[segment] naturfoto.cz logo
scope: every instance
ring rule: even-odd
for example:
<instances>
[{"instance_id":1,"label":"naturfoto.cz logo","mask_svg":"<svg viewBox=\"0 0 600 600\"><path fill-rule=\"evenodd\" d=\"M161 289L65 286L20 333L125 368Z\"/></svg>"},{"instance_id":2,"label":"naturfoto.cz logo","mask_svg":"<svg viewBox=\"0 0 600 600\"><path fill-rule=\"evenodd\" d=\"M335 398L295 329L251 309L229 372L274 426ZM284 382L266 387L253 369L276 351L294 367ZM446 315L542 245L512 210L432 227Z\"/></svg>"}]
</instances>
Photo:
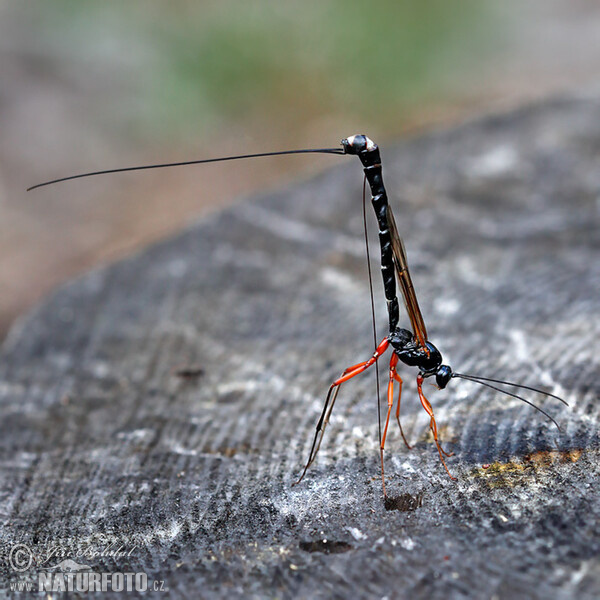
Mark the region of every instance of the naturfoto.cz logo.
<instances>
[{"instance_id":1,"label":"naturfoto.cz logo","mask_svg":"<svg viewBox=\"0 0 600 600\"><path fill-rule=\"evenodd\" d=\"M10 582L10 591L21 592L105 592L109 591L118 592L126 592L167 591L163 581L155 580L149 580L146 572L97 572L90 565L67 558L52 566L47 565L47 552L40 558L35 555L31 548L24 544L16 544L11 548L8 558L9 567L19 576ZM52 556L65 555L54 550L49 554Z\"/></svg>"}]
</instances>

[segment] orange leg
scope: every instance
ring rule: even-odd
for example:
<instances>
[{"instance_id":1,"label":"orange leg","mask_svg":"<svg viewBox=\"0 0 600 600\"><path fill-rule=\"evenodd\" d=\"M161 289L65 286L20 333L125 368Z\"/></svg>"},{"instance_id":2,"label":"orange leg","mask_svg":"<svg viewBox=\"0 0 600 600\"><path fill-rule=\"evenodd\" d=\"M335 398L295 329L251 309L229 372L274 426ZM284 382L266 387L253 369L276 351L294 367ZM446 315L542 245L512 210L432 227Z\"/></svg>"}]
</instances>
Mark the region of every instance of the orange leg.
<instances>
[{"instance_id":1,"label":"orange leg","mask_svg":"<svg viewBox=\"0 0 600 600\"><path fill-rule=\"evenodd\" d=\"M395 370L394 377L399 384L398 398L396 412L396 418L400 431L403 440L408 450L412 449L412 446L408 443L403 430L400 420L400 408L402 388L403 382L401 378Z\"/></svg>"},{"instance_id":2,"label":"orange leg","mask_svg":"<svg viewBox=\"0 0 600 600\"><path fill-rule=\"evenodd\" d=\"M456 480L449 471L444 459L444 455L448 457L454 455L451 453L445 452L438 440L438 435L437 426L434 415L433 410L431 405L424 395L422 389L423 379L422 375L417 375L417 386L419 397L423 407L430 417L430 426L441 461L451 479Z\"/></svg>"},{"instance_id":3,"label":"orange leg","mask_svg":"<svg viewBox=\"0 0 600 600\"><path fill-rule=\"evenodd\" d=\"M352 378L361 373L373 365L387 349L389 345L389 341L386 337L379 345L370 359L352 366L344 370L341 376L333 382L329 389L321 415L316 427L316 430L308 460L301 475L294 485L297 485L304 477L308 469L315 459L321 444L322 439L336 400L341 385Z\"/></svg>"},{"instance_id":4,"label":"orange leg","mask_svg":"<svg viewBox=\"0 0 600 600\"><path fill-rule=\"evenodd\" d=\"M389 371L389 380L387 392L387 398L388 410L384 429L381 442L381 449L384 449L386 439L390 416L393 405L393 388L394 376L396 372L396 365L398 361L398 357L394 352L390 360Z\"/></svg>"},{"instance_id":5,"label":"orange leg","mask_svg":"<svg viewBox=\"0 0 600 600\"><path fill-rule=\"evenodd\" d=\"M389 341L386 337L379 345L373 355L369 360L350 367L345 370L340 378L339 378L333 382L332 387L336 387L338 386L359 374L373 365L378 359L387 349L389 345Z\"/></svg>"},{"instance_id":6,"label":"orange leg","mask_svg":"<svg viewBox=\"0 0 600 600\"><path fill-rule=\"evenodd\" d=\"M398 362L398 357L396 353L393 353L390 360L389 369L389 379L387 393L387 403L388 407L386 419L380 446L381 472L383 492L384 498L386 496L384 469L384 450L391 412L393 407L394 395L394 381L397 375L396 370L396 366Z\"/></svg>"}]
</instances>

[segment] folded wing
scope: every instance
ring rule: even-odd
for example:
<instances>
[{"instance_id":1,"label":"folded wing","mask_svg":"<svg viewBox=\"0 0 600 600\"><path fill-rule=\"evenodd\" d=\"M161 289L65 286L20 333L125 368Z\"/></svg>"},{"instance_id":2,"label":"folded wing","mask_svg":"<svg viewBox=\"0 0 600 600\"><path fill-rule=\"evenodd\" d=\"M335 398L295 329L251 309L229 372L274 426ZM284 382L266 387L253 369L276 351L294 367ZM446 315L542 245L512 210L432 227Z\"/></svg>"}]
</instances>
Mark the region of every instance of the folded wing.
<instances>
[{"instance_id":1,"label":"folded wing","mask_svg":"<svg viewBox=\"0 0 600 600\"><path fill-rule=\"evenodd\" d=\"M426 348L425 344L427 340L427 333L423 318L419 307L416 295L409 271L404 246L398 232L393 214L390 207L388 206L387 214L388 224L391 236L391 240L395 267L398 283L401 289L407 311L415 338L421 347Z\"/></svg>"}]
</instances>

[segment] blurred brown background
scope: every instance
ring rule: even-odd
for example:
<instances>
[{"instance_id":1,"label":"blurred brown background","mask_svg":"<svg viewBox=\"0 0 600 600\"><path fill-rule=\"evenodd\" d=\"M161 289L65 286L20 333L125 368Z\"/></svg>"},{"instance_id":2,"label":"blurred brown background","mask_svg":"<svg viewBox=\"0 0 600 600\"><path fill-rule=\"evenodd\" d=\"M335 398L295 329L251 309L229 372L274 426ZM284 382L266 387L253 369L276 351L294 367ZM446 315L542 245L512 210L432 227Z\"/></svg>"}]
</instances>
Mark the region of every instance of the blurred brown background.
<instances>
[{"instance_id":1,"label":"blurred brown background","mask_svg":"<svg viewBox=\"0 0 600 600\"><path fill-rule=\"evenodd\" d=\"M518 104L558 91L594 85L600 68L600 3L580 0L424 1L417 2L328 0L288 3L272 0L237 1L143 0L88 2L69 0L0 1L0 339L14 318L59 283L99 263L117 258L166 235L243 194L283 185L285 181L340 162L337 158L293 157L108 176L67 183L27 193L25 188L41 181L87 170L251 152L336 145L342 136L364 131L380 143L417 130Z\"/></svg>"}]
</instances>

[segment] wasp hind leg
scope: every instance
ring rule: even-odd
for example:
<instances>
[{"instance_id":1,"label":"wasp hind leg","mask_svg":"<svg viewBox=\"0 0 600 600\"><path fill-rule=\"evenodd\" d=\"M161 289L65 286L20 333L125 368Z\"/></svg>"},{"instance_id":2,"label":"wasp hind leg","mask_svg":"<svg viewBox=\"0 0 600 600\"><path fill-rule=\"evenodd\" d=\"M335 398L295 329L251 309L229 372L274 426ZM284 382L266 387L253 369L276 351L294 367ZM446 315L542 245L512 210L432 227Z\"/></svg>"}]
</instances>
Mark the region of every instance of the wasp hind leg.
<instances>
[{"instance_id":1,"label":"wasp hind leg","mask_svg":"<svg viewBox=\"0 0 600 600\"><path fill-rule=\"evenodd\" d=\"M307 462L300 477L293 485L299 484L314 461L318 452L340 388L342 384L363 372L374 364L387 349L389 345L389 341L386 337L379 345L370 359L347 368L338 379L331 384L326 399L320 418L317 424L315 434Z\"/></svg>"}]
</instances>

